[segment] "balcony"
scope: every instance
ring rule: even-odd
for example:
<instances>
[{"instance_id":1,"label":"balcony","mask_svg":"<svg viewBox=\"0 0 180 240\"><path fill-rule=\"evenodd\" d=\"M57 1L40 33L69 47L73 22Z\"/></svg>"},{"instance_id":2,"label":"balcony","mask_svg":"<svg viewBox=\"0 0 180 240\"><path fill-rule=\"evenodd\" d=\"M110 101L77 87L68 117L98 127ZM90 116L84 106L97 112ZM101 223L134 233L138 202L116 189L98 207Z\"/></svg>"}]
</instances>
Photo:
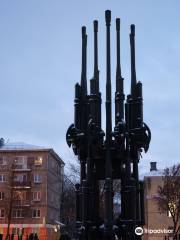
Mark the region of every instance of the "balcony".
<instances>
[{"instance_id":1,"label":"balcony","mask_svg":"<svg viewBox=\"0 0 180 240\"><path fill-rule=\"evenodd\" d=\"M28 172L32 170L28 167L29 166L18 165L16 166L14 166L13 169L14 172Z\"/></svg>"},{"instance_id":2,"label":"balcony","mask_svg":"<svg viewBox=\"0 0 180 240\"><path fill-rule=\"evenodd\" d=\"M20 189L24 188L27 189L31 188L31 182L25 181L21 181L17 182L19 181L14 181L13 184L13 188Z\"/></svg>"},{"instance_id":3,"label":"balcony","mask_svg":"<svg viewBox=\"0 0 180 240\"><path fill-rule=\"evenodd\" d=\"M30 207L30 201L28 200L13 200L13 207Z\"/></svg>"}]
</instances>

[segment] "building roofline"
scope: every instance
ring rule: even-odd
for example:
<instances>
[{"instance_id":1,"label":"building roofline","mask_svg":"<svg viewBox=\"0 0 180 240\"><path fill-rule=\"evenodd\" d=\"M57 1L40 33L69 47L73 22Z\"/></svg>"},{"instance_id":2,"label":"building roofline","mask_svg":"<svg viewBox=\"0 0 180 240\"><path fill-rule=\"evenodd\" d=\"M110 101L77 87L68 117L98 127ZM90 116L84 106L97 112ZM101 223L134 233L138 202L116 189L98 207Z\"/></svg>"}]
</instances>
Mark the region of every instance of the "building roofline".
<instances>
[{"instance_id":1,"label":"building roofline","mask_svg":"<svg viewBox=\"0 0 180 240\"><path fill-rule=\"evenodd\" d=\"M11 153L26 152L48 152L50 153L61 162L61 164L65 165L65 163L62 159L53 149L54 148L47 148L45 149L15 149L17 150L13 149L14 150L10 149L0 149L0 153Z\"/></svg>"},{"instance_id":2,"label":"building roofline","mask_svg":"<svg viewBox=\"0 0 180 240\"><path fill-rule=\"evenodd\" d=\"M0 152L30 152L45 151L49 151L52 149L50 148L43 148L45 149L41 148L43 149L0 149Z\"/></svg>"}]
</instances>

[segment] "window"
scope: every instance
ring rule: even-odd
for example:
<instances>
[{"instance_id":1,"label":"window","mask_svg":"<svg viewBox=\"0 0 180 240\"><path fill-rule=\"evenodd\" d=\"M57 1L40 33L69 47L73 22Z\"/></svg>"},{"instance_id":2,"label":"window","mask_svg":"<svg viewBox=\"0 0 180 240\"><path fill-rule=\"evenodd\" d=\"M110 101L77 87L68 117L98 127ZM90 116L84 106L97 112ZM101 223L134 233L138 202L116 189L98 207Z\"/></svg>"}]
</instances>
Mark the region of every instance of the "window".
<instances>
[{"instance_id":1,"label":"window","mask_svg":"<svg viewBox=\"0 0 180 240\"><path fill-rule=\"evenodd\" d=\"M167 215L170 219L172 216L170 211L168 209Z\"/></svg>"},{"instance_id":2,"label":"window","mask_svg":"<svg viewBox=\"0 0 180 240\"><path fill-rule=\"evenodd\" d=\"M12 231L13 234L16 235L21 235L22 234L23 236L24 232L24 228L13 228Z\"/></svg>"},{"instance_id":3,"label":"window","mask_svg":"<svg viewBox=\"0 0 180 240\"><path fill-rule=\"evenodd\" d=\"M26 200L26 191L14 191L13 194L13 199L16 200L21 201Z\"/></svg>"},{"instance_id":4,"label":"window","mask_svg":"<svg viewBox=\"0 0 180 240\"><path fill-rule=\"evenodd\" d=\"M168 212L167 213L168 217L172 217L172 215L174 215L176 210L176 206L174 202L169 202L168 207Z\"/></svg>"},{"instance_id":5,"label":"window","mask_svg":"<svg viewBox=\"0 0 180 240\"><path fill-rule=\"evenodd\" d=\"M42 178L40 174L34 174L34 183L41 183L42 182Z\"/></svg>"},{"instance_id":6,"label":"window","mask_svg":"<svg viewBox=\"0 0 180 240\"><path fill-rule=\"evenodd\" d=\"M34 161L34 165L42 165L43 159L43 157L42 156L39 156L35 157Z\"/></svg>"},{"instance_id":7,"label":"window","mask_svg":"<svg viewBox=\"0 0 180 240\"><path fill-rule=\"evenodd\" d=\"M35 218L40 218L40 209L33 209L32 212L32 217Z\"/></svg>"},{"instance_id":8,"label":"window","mask_svg":"<svg viewBox=\"0 0 180 240\"><path fill-rule=\"evenodd\" d=\"M23 212L23 210L21 209L14 209L12 212L12 217L15 218L23 218L24 217Z\"/></svg>"},{"instance_id":9,"label":"window","mask_svg":"<svg viewBox=\"0 0 180 240\"><path fill-rule=\"evenodd\" d=\"M5 217L5 213L4 209L0 209L0 218L4 218Z\"/></svg>"},{"instance_id":10,"label":"window","mask_svg":"<svg viewBox=\"0 0 180 240\"><path fill-rule=\"evenodd\" d=\"M4 174L0 174L0 182L5 182L5 175Z\"/></svg>"},{"instance_id":11,"label":"window","mask_svg":"<svg viewBox=\"0 0 180 240\"><path fill-rule=\"evenodd\" d=\"M41 192L39 191L35 191L37 192L33 192L32 195L33 201L40 201L41 199Z\"/></svg>"},{"instance_id":12,"label":"window","mask_svg":"<svg viewBox=\"0 0 180 240\"><path fill-rule=\"evenodd\" d=\"M25 156L16 156L14 159L14 168L17 169L26 169L27 167L27 157Z\"/></svg>"},{"instance_id":13,"label":"window","mask_svg":"<svg viewBox=\"0 0 180 240\"><path fill-rule=\"evenodd\" d=\"M3 200L5 196L4 192L0 192L0 200Z\"/></svg>"},{"instance_id":14,"label":"window","mask_svg":"<svg viewBox=\"0 0 180 240\"><path fill-rule=\"evenodd\" d=\"M6 165L6 162L5 157L0 157L0 165Z\"/></svg>"},{"instance_id":15,"label":"window","mask_svg":"<svg viewBox=\"0 0 180 240\"><path fill-rule=\"evenodd\" d=\"M17 182L26 182L27 180L27 175L25 174L15 174L14 177L14 181Z\"/></svg>"}]
</instances>

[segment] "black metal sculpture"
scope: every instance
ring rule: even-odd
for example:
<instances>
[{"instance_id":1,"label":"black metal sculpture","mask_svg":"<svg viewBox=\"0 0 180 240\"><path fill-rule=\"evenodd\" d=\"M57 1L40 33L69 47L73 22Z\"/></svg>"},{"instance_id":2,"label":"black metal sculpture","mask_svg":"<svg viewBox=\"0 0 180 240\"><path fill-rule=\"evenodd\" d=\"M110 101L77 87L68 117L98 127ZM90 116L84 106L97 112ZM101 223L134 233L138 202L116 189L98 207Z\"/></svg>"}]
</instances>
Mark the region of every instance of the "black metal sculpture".
<instances>
[{"instance_id":1,"label":"black metal sculpture","mask_svg":"<svg viewBox=\"0 0 180 240\"><path fill-rule=\"evenodd\" d=\"M90 82L90 95L87 91L87 79L86 75L87 61L87 39L86 28L82 26L82 63L81 84L77 83L75 86L74 123L69 128L66 136L67 144L72 147L80 162L80 184L76 184L76 221L77 225L78 239L88 240L103 239L119 239L126 240L141 239L134 231L136 227L144 225L143 182L139 181L138 172L138 165L142 149L147 152L151 138L151 134L149 128L143 121L143 113L142 84L136 80L135 59L135 26L131 25L130 41L131 53L131 93L127 96L126 103L124 103L125 98L123 86L123 79L121 75L120 54L120 18L116 19L117 47L116 85L115 100L115 123L114 132L112 128L111 77L110 34L111 12L108 9L105 13L106 25L106 43L107 47L106 52L106 133L101 129L101 94L99 90L98 48L98 41L97 37L98 31L98 22L94 20L94 75ZM118 178L121 182L121 213L118 220L113 219L113 181ZM99 183L100 179L104 181L104 218L100 219Z\"/></svg>"}]
</instances>

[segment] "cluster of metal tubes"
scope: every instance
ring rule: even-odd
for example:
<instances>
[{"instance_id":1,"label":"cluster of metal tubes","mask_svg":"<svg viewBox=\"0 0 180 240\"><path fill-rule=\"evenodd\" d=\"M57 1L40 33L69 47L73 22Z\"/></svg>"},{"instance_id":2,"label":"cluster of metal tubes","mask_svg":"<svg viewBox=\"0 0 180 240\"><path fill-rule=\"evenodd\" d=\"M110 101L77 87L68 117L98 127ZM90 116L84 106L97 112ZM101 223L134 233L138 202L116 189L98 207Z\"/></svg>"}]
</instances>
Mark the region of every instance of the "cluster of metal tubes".
<instances>
[{"instance_id":1,"label":"cluster of metal tubes","mask_svg":"<svg viewBox=\"0 0 180 240\"><path fill-rule=\"evenodd\" d=\"M105 133L102 129L101 122L101 94L99 88L98 47L98 21L94 20L94 73L93 77L90 81L90 92L88 95L87 86L87 78L86 74L87 68L87 39L86 28L82 26L82 63L81 82L75 85L74 118L74 123L69 128L66 136L67 144L72 147L80 162L80 183L76 185L76 216L77 238L85 240L99 240L97 239L110 240L115 239L128 240L141 239L135 232L135 227L144 225L144 211L143 182L139 180L138 165L142 149L147 153L151 137L151 133L148 127L143 121L143 111L142 84L136 80L135 56L135 26L131 25L130 39L131 59L131 92L127 97L125 103L125 97L123 83L124 80L121 75L120 52L120 18L116 19L117 58L116 75L115 108L115 126L112 130L112 107L111 84L111 61L110 38L111 13L108 9L105 13L106 29L106 128ZM118 179L121 183L120 192L121 205L119 211L119 217L115 220L113 210L113 182ZM104 182L104 190L103 201L100 196L100 181ZM103 213L100 206L104 204Z\"/></svg>"}]
</instances>

